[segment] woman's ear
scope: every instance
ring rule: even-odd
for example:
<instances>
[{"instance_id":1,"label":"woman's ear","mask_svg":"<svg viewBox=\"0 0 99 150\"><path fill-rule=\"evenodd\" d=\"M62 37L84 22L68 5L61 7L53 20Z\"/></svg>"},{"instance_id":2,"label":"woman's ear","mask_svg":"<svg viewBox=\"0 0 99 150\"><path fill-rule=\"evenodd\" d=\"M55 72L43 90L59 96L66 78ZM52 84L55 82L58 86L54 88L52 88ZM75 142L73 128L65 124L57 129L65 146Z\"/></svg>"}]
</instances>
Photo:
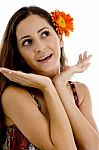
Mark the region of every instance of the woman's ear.
<instances>
[{"instance_id":1,"label":"woman's ear","mask_svg":"<svg viewBox=\"0 0 99 150\"><path fill-rule=\"evenodd\" d=\"M62 36L63 35L59 35L60 44L60 48L64 47L64 42Z\"/></svg>"}]
</instances>

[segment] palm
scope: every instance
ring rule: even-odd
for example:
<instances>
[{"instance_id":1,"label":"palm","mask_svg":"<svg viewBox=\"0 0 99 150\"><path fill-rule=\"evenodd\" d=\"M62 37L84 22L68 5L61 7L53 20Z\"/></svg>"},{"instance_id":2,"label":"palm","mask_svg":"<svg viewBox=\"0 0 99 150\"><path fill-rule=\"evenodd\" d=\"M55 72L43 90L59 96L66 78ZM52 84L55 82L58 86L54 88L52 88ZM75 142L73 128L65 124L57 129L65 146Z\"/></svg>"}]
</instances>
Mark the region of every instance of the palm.
<instances>
[{"instance_id":1,"label":"palm","mask_svg":"<svg viewBox=\"0 0 99 150\"><path fill-rule=\"evenodd\" d=\"M91 55L88 55L87 57L87 52L83 52L85 53L82 55L80 53L79 58L76 65L72 66L67 66L63 69L65 70L59 74L58 74L53 78L53 82L54 84L58 82L58 81L62 83L63 81L63 83L67 83L70 78L76 73L81 73L85 71L87 68L88 70L89 65L90 65L89 61L91 57Z\"/></svg>"}]
</instances>

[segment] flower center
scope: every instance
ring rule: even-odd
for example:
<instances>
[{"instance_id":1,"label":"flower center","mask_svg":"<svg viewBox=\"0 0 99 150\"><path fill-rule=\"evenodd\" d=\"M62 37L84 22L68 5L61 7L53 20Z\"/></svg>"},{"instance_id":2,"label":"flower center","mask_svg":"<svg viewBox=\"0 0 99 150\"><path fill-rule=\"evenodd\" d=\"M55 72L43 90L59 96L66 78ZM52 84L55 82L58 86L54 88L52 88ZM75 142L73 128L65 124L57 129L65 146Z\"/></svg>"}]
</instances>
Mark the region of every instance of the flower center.
<instances>
[{"instance_id":1,"label":"flower center","mask_svg":"<svg viewBox=\"0 0 99 150\"><path fill-rule=\"evenodd\" d=\"M66 23L62 16L59 16L59 17L56 21L58 25L64 28L66 27Z\"/></svg>"}]
</instances>

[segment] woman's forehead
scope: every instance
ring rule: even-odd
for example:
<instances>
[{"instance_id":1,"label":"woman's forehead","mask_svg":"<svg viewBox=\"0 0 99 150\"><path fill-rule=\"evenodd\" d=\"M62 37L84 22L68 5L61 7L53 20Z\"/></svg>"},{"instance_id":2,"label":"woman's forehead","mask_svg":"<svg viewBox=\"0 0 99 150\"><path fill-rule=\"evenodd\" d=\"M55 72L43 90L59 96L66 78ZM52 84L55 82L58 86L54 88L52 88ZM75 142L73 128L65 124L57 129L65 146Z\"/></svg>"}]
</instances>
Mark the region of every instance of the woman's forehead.
<instances>
[{"instance_id":1,"label":"woman's forehead","mask_svg":"<svg viewBox=\"0 0 99 150\"><path fill-rule=\"evenodd\" d=\"M42 28L47 27L47 28L51 28L51 25L43 18L37 15L31 15L29 16L20 22L17 27L16 32L17 35L22 34L23 34L23 31L25 35L27 32L32 32L30 31L35 32L36 32Z\"/></svg>"},{"instance_id":2,"label":"woman's forehead","mask_svg":"<svg viewBox=\"0 0 99 150\"><path fill-rule=\"evenodd\" d=\"M35 27L40 27L44 25L50 26L48 22L46 21L47 20L37 15L31 15L29 16L23 20L18 24L17 29L20 28L32 26Z\"/></svg>"}]
</instances>

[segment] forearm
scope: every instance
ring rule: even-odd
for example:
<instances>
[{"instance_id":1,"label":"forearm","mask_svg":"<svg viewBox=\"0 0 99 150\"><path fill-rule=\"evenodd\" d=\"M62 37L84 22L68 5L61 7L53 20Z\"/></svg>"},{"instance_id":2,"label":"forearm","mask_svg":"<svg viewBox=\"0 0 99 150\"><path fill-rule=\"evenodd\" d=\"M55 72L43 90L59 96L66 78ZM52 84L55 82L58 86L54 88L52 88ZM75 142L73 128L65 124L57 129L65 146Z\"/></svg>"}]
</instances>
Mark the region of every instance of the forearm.
<instances>
[{"instance_id":1,"label":"forearm","mask_svg":"<svg viewBox=\"0 0 99 150\"><path fill-rule=\"evenodd\" d=\"M67 148L69 150L76 150L76 148L74 140L72 131L70 123L68 117L62 104L60 99L54 86L52 85L54 84L50 84L47 88L45 88L43 92L44 94L44 96L48 110L50 118L50 133L51 139L53 143L56 147L58 150L59 146L61 150L65 150Z\"/></svg>"},{"instance_id":2,"label":"forearm","mask_svg":"<svg viewBox=\"0 0 99 150\"><path fill-rule=\"evenodd\" d=\"M94 149L98 150L97 147L99 140L99 138L95 130L94 129L88 122L84 117L76 106L71 97L68 90L65 85L59 84L59 83L55 85L57 91L60 97L66 112L69 118L73 131L75 138L77 142L78 143L79 143L84 150Z\"/></svg>"}]
</instances>

